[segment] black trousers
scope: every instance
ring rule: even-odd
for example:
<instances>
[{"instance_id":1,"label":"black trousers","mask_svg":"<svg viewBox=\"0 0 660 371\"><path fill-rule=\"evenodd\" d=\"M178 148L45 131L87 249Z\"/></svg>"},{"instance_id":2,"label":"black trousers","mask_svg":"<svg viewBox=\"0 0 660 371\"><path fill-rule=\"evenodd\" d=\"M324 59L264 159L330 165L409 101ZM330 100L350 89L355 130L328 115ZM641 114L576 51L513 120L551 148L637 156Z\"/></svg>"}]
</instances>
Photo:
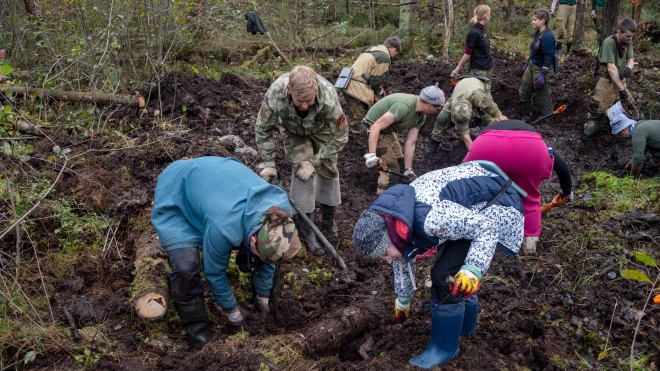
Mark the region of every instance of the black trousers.
<instances>
[{"instance_id":1,"label":"black trousers","mask_svg":"<svg viewBox=\"0 0 660 371\"><path fill-rule=\"evenodd\" d=\"M203 295L204 287L201 278L201 270L200 253L198 247L185 247L171 250L167 252L172 269L169 277L172 294L175 301L181 303L189 303L198 297Z\"/></svg>"},{"instance_id":2,"label":"black trousers","mask_svg":"<svg viewBox=\"0 0 660 371\"><path fill-rule=\"evenodd\" d=\"M447 241L438 252L431 272L432 284L431 288L433 301L437 304L457 304L463 301L463 296L452 297L449 288L449 284L445 281L448 275L454 276L460 269L463 265L471 244L472 240L462 239L454 241Z\"/></svg>"}]
</instances>

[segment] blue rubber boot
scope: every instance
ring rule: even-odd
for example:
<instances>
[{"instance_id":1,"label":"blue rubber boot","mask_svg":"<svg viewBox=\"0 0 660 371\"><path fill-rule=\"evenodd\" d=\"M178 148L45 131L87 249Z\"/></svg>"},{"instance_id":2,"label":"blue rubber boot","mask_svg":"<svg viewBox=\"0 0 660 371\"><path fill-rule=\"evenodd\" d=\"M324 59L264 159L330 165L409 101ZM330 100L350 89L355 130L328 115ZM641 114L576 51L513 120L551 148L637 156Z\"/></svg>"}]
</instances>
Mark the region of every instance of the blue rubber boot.
<instances>
[{"instance_id":1,"label":"blue rubber boot","mask_svg":"<svg viewBox=\"0 0 660 371\"><path fill-rule=\"evenodd\" d=\"M478 308L479 308L477 295L476 294L464 299L465 306L465 310L464 315L460 337L465 337L471 335L476 335L476 324L478 313Z\"/></svg>"},{"instance_id":2,"label":"blue rubber boot","mask_svg":"<svg viewBox=\"0 0 660 371\"><path fill-rule=\"evenodd\" d=\"M437 306L432 313L432 333L430 343L425 351L421 354L409 360L409 365L420 367L425 369L429 369L434 366L442 366L459 354L459 339L466 305L462 302L458 304L448 304Z\"/></svg>"}]
</instances>

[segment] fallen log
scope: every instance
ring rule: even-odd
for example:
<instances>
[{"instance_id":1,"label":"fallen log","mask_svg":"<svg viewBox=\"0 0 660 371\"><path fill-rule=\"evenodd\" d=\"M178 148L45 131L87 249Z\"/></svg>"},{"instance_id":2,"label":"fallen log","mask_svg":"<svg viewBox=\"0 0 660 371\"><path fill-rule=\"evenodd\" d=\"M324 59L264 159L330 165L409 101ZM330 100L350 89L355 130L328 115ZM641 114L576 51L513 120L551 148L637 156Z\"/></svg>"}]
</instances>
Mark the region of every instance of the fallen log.
<instances>
[{"instance_id":1,"label":"fallen log","mask_svg":"<svg viewBox=\"0 0 660 371\"><path fill-rule=\"evenodd\" d=\"M5 86L0 88L0 93L5 94L9 92L22 95L35 95L41 98L50 98L60 101L83 102L88 102L106 104L120 104L136 106L142 109L145 105L145 99L136 91L136 96L124 95L116 95L99 93L83 92L77 92L57 90L51 91L51 90L36 88L29 88L18 86Z\"/></svg>"},{"instance_id":2,"label":"fallen log","mask_svg":"<svg viewBox=\"0 0 660 371\"><path fill-rule=\"evenodd\" d=\"M169 300L168 277L166 271L168 270L167 255L162 249L157 236L153 230L150 230L141 235L136 242L135 277L131 286L131 302L135 311L141 318L152 321L158 320L165 316L168 308Z\"/></svg>"},{"instance_id":3,"label":"fallen log","mask_svg":"<svg viewBox=\"0 0 660 371\"><path fill-rule=\"evenodd\" d=\"M300 349L308 355L318 356L334 353L341 346L347 344L365 332L369 324L375 322L374 313L365 313L360 309L356 307L349 307L336 312L331 315L333 318L322 321L303 332L303 338L298 337L295 341Z\"/></svg>"}]
</instances>

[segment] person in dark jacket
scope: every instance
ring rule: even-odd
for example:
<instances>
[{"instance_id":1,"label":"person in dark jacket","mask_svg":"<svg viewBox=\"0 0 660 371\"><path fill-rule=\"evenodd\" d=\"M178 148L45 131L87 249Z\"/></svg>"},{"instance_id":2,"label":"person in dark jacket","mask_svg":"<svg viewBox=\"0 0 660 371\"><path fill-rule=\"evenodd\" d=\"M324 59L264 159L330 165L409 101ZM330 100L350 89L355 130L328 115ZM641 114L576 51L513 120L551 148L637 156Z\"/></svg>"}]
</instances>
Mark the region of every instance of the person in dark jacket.
<instances>
[{"instance_id":1,"label":"person in dark jacket","mask_svg":"<svg viewBox=\"0 0 660 371\"><path fill-rule=\"evenodd\" d=\"M461 69L468 60L470 60L468 75L486 77L488 81L484 82L486 94L491 95L491 90L492 70L493 62L491 56L490 41L485 31L485 25L489 22L491 15L491 10L488 5L480 4L474 10L474 16L471 20L472 26L468 32L463 55L457 66L452 72L450 77L457 78Z\"/></svg>"},{"instance_id":2,"label":"person in dark jacket","mask_svg":"<svg viewBox=\"0 0 660 371\"><path fill-rule=\"evenodd\" d=\"M174 161L158 177L152 214L152 221L163 249L167 252L172 268L169 279L175 305L183 330L193 339L193 347L200 348L210 339L212 332L207 325L208 319L203 296L204 288L200 275L201 269L214 297L227 316L231 326L240 327L244 321L244 314L240 311L228 280L226 272L233 249L253 258L257 263L252 272L252 280L255 292L254 305L265 316L268 312L268 304L276 263L290 259L296 255L300 248L298 234L291 218L291 211L286 193L280 188L268 183L236 159L215 157L204 157L195 159ZM200 258L199 245L202 247L203 267Z\"/></svg>"},{"instance_id":3,"label":"person in dark jacket","mask_svg":"<svg viewBox=\"0 0 660 371\"><path fill-rule=\"evenodd\" d=\"M512 256L518 253L523 237L524 219L521 198L525 193L516 185L493 163L486 161L474 161L424 174L408 185L397 185L384 192L361 216L354 229L353 240L359 253L369 259L383 259L394 267L394 288L397 295L395 302L395 318L398 323L403 321L409 316L410 302L416 289L416 257L426 254L437 245L438 251L431 273L432 283L432 333L429 346L422 354L409 360L409 364L428 369L434 366L442 366L459 353L459 337L475 333L478 308L477 292L480 280L489 267L496 247ZM449 284L445 279L452 275L456 282Z\"/></svg>"},{"instance_id":4,"label":"person in dark jacket","mask_svg":"<svg viewBox=\"0 0 660 371\"><path fill-rule=\"evenodd\" d=\"M551 177L553 170L557 173L561 187L560 198L573 199L571 175L567 164L557 150L547 146L540 134L536 132L534 127L522 121L516 120L504 120L488 126L474 141L463 162L479 160L491 161L499 167L517 184L529 195L522 200L525 213L525 238L523 244L523 252L530 254L536 252L536 246L541 230L541 197L540 186L542 181Z\"/></svg>"},{"instance_id":5,"label":"person in dark jacket","mask_svg":"<svg viewBox=\"0 0 660 371\"><path fill-rule=\"evenodd\" d=\"M533 96L534 94L542 116L551 115L545 119L545 123L552 124L553 102L550 88L556 69L556 57L555 53L556 41L554 34L549 28L550 16L546 10L540 9L534 11L532 24L536 31L530 44L530 48L529 59L523 67L523 76L521 85L519 89L519 101L522 107L522 120L526 122L531 122L533 111Z\"/></svg>"}]
</instances>

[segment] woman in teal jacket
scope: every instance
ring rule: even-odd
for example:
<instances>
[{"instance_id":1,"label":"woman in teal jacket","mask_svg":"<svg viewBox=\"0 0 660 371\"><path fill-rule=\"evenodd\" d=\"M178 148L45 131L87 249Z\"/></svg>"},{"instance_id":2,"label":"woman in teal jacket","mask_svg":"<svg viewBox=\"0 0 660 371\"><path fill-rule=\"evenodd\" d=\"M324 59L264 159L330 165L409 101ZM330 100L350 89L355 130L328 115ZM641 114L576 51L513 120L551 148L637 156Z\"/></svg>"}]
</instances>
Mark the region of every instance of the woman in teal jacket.
<instances>
[{"instance_id":1,"label":"woman in teal jacket","mask_svg":"<svg viewBox=\"0 0 660 371\"><path fill-rule=\"evenodd\" d=\"M289 259L296 255L300 247L297 231L290 216L291 212L286 193L280 188L268 183L236 159L215 157L203 157L198 159L176 161L167 167L158 178L152 215L152 221L158 234L161 245L168 255L172 268L170 275L170 286L183 329L194 341L193 345L198 348L204 345L210 338L211 332L207 325L208 319L203 299L204 288L201 280L199 246L202 247L204 276L216 301L227 315L230 323L239 327L245 319L238 308L226 274L232 251L236 250L252 258L258 267L252 267L252 277L256 294L255 305L263 314L268 312L268 299L275 269L274 263Z\"/></svg>"}]
</instances>

